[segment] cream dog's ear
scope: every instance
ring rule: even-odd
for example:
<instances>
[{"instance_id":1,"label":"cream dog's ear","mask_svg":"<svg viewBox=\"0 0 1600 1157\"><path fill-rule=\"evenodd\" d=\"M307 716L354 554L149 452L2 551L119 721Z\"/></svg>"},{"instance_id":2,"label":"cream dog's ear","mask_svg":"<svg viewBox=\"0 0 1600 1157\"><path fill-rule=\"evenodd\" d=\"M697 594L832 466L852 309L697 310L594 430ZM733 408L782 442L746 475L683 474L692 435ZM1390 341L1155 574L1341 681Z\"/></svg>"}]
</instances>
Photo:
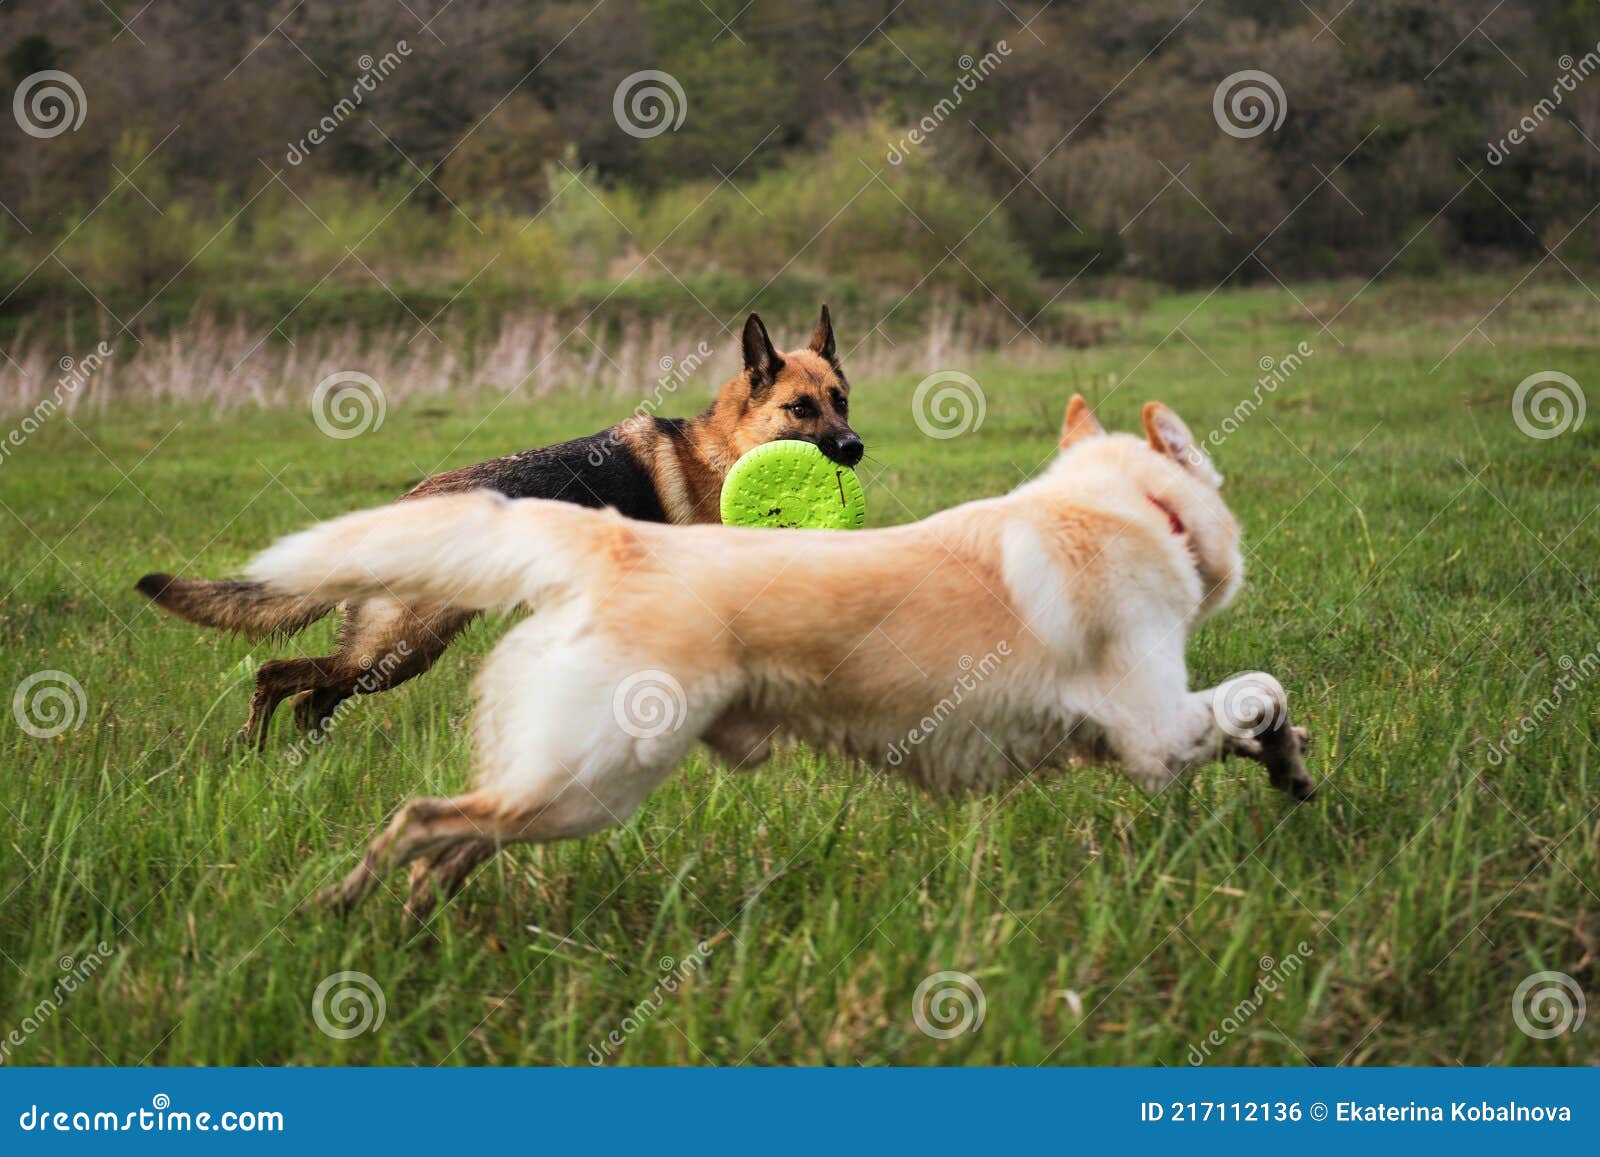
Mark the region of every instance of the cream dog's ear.
<instances>
[{"instance_id":1,"label":"cream dog's ear","mask_svg":"<svg viewBox=\"0 0 1600 1157\"><path fill-rule=\"evenodd\" d=\"M1194 437L1186 425L1176 413L1159 402L1149 402L1143 407L1142 416L1143 424L1150 446L1159 452L1184 462L1196 445Z\"/></svg>"},{"instance_id":2,"label":"cream dog's ear","mask_svg":"<svg viewBox=\"0 0 1600 1157\"><path fill-rule=\"evenodd\" d=\"M1065 412L1060 438L1059 447L1064 450L1086 438L1098 436L1103 436L1106 432L1094 415L1085 399L1080 395L1075 394L1069 402Z\"/></svg>"},{"instance_id":3,"label":"cream dog's ear","mask_svg":"<svg viewBox=\"0 0 1600 1157\"><path fill-rule=\"evenodd\" d=\"M1222 478L1187 426L1175 412L1161 403L1151 401L1143 407L1142 418L1149 445L1157 452L1168 456L1195 475L1215 486L1221 486Z\"/></svg>"}]
</instances>

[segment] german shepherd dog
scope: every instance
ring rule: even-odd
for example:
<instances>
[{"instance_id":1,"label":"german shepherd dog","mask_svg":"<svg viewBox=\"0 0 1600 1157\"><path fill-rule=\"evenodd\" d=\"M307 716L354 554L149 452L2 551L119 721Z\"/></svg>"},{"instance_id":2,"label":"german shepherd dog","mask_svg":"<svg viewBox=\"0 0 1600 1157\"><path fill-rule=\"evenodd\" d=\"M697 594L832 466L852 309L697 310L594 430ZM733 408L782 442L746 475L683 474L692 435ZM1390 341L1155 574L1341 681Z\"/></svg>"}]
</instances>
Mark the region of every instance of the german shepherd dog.
<instances>
[{"instance_id":1,"label":"german shepherd dog","mask_svg":"<svg viewBox=\"0 0 1600 1157\"><path fill-rule=\"evenodd\" d=\"M548 448L530 450L428 477L402 497L402 501L485 488L511 498L544 498L595 508L610 507L628 518L654 522L699 523L719 521L721 484L736 459L759 444L786 439L811 442L836 463L853 467L863 458L864 444L848 423L849 385L840 366L829 311L825 305L807 348L778 354L760 317L751 313L742 332L743 371L723 386L710 407L695 419L668 419L639 414L605 431ZM390 689L426 671L477 613L447 597L412 600L375 589L344 605L336 653L323 657L270 660L259 668L241 738L264 747L273 713L283 698L298 694L294 717L304 730L320 729L349 696ZM191 580L158 573L141 577L136 588L165 610L195 623L255 637L292 634L331 612L337 600L270 591L257 581Z\"/></svg>"},{"instance_id":2,"label":"german shepherd dog","mask_svg":"<svg viewBox=\"0 0 1600 1157\"><path fill-rule=\"evenodd\" d=\"M934 790L986 789L1064 763L1071 753L1116 761L1140 789L1159 793L1194 765L1235 754L1264 764L1273 785L1303 800L1314 794L1302 757L1307 733L1290 725L1286 692L1271 675L1244 675L1207 690L1189 691L1185 655L1188 633L1231 600L1242 581L1238 526L1220 497L1221 478L1179 416L1156 402L1143 409L1144 438L1106 434L1080 396L1067 408L1058 457L1044 473L1002 497L968 503L909 525L850 533L722 527L662 528L561 504L482 493L432 498L346 516L284 539L258 557L246 573L274 596L325 600L390 596L479 610L524 606L535 612L500 641L477 679L476 789L457 797L411 799L327 900L348 911L391 869L412 863L409 909L423 913L504 843L577 838L624 822L699 741L738 767L762 763L780 733L905 775Z\"/></svg>"}]
</instances>

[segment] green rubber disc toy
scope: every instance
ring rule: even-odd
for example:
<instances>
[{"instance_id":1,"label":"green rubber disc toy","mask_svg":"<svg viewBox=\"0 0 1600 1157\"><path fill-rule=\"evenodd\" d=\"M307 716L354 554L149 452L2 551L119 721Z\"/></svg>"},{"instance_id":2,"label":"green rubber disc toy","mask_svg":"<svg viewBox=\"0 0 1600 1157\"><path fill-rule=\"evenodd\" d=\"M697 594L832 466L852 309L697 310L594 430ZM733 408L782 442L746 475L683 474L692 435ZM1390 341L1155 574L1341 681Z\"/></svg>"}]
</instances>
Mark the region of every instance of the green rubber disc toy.
<instances>
[{"instance_id":1,"label":"green rubber disc toy","mask_svg":"<svg viewBox=\"0 0 1600 1157\"><path fill-rule=\"evenodd\" d=\"M733 466L722 485L720 507L723 524L739 526L828 529L853 529L863 527L866 511L864 488L853 470L830 461L816 445L796 440L781 440L761 445L742 456Z\"/></svg>"}]
</instances>

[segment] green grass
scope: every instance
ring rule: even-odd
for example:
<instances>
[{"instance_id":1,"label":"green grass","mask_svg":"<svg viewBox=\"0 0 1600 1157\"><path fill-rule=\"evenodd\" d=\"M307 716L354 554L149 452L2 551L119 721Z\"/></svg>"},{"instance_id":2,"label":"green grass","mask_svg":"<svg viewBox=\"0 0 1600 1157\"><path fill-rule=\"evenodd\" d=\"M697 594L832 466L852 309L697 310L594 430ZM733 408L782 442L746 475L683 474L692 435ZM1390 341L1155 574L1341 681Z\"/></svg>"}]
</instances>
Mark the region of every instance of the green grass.
<instances>
[{"instance_id":1,"label":"green grass","mask_svg":"<svg viewBox=\"0 0 1600 1157\"><path fill-rule=\"evenodd\" d=\"M728 774L697 754L621 831L559 846L511 850L420 931L384 891L349 921L294 912L299 900L349 866L374 829L406 796L458 792L466 784L470 675L504 623L483 622L425 678L354 709L329 745L294 767L286 712L264 757L229 750L252 663L278 653L324 653L331 623L278 646L222 638L155 615L130 588L147 569L229 574L276 534L395 495L423 473L606 426L623 406L575 396L532 406L471 401L393 409L380 430L346 442L322 438L304 411L227 415L139 408L53 419L0 464L0 692L42 668L70 672L86 695L82 724L54 739L30 738L5 711L0 752L0 1035L47 1007L5 1058L19 1064L581 1064L661 980L660 961L710 941L710 959L635 1030L607 1063L1181 1064L1303 940L1303 964L1210 1052L1219 1064L1591 1063L1600 1058L1594 1026L1544 1041L1523 1034L1512 1019L1513 990L1531 973L1557 969L1600 997L1600 836L1595 694L1582 685L1497 767L1487 753L1599 639L1596 420L1551 441L1520 435L1509 412L1515 384L1542 368L1600 382L1592 306L1581 290L1536 280L1440 364L1505 286L1377 286L1332 325L1342 347L1282 291L1158 298L1111 346L1062 356L1051 368L972 367L988 399L982 429L944 442L920 435L909 411L915 378L856 384L855 419L872 455L863 470L874 523L897 522L1012 486L1047 460L1066 395L1081 387L1123 428L1155 396L1209 431L1252 389L1258 360L1309 341L1317 352L1216 453L1246 535L1252 582L1190 645L1196 687L1254 667L1276 672L1317 741L1310 768L1325 786L1315 805L1291 809L1251 764L1210 765L1166 798L1144 799L1113 772L1094 767L981 800L939 800L796 748L756 773ZM345 1041L317 1030L310 1005L319 980L343 969L369 973L386 996L383 1026ZM941 969L970 973L987 1002L982 1028L942 1041L918 1031L911 1010L918 982ZM112 958L53 1008L64 955L81 961L103 940ZM1357 285L1296 287L1305 304L1330 317Z\"/></svg>"}]
</instances>

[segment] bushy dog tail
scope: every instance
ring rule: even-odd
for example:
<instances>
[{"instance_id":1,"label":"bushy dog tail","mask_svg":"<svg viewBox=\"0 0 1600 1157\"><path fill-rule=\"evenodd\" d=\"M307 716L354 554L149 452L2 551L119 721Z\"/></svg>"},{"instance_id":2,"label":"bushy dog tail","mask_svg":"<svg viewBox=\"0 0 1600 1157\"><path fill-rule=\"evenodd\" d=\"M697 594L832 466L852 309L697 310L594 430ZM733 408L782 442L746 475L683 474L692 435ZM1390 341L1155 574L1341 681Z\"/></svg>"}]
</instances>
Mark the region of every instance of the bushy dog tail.
<instances>
[{"instance_id":1,"label":"bushy dog tail","mask_svg":"<svg viewBox=\"0 0 1600 1157\"><path fill-rule=\"evenodd\" d=\"M237 632L251 638L293 634L328 614L337 603L325 600L269 592L261 583L249 581L184 579L161 573L144 575L136 584L136 589L169 613L204 626Z\"/></svg>"},{"instance_id":2,"label":"bushy dog tail","mask_svg":"<svg viewBox=\"0 0 1600 1157\"><path fill-rule=\"evenodd\" d=\"M497 493L482 490L463 494L420 498L343 516L282 539L262 553L247 567L247 576L274 594L332 601L387 596L406 602L445 605L463 610L491 610L533 604L573 585L575 568L562 562L577 556L565 531L625 520L565 503L535 499L511 500Z\"/></svg>"}]
</instances>

